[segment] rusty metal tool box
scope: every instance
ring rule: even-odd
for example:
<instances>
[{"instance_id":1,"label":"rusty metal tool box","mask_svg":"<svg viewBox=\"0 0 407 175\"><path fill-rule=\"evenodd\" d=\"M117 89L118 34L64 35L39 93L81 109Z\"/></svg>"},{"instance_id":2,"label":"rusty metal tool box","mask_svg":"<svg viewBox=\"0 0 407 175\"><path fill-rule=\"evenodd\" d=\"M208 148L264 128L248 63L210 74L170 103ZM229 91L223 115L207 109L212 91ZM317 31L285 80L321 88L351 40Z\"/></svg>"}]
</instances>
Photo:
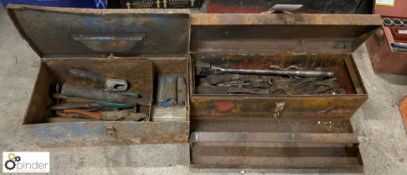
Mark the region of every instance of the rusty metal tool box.
<instances>
[{"instance_id":1,"label":"rusty metal tool box","mask_svg":"<svg viewBox=\"0 0 407 175\"><path fill-rule=\"evenodd\" d=\"M381 24L380 17L372 15L286 14L214 14L194 13L178 10L106 10L72 9L11 5L8 12L22 35L42 58L42 63L25 118L24 127L34 137L36 142L42 145L84 145L149 143L190 143L191 166L201 168L311 168L321 170L333 170L362 171L363 164L359 153L357 135L353 133L349 119L367 98L367 94L351 53L363 43ZM189 100L186 121L172 122L88 122L66 123L43 123L48 112L45 107L50 104L49 88L70 78L66 74L66 69L71 67L80 67L114 76L118 75L126 77L133 85L130 91L141 93L147 105L141 109L147 114L152 115L156 76L164 74L181 74L188 80ZM286 67L293 64L309 69L320 68L334 72L341 87L345 90L345 94L306 95L287 95L283 96L261 95L230 95L198 94L196 90L197 78L195 74L196 64L198 60L227 67L232 66L264 68L271 64ZM111 128L116 131L112 135Z\"/></svg>"},{"instance_id":2,"label":"rusty metal tool box","mask_svg":"<svg viewBox=\"0 0 407 175\"><path fill-rule=\"evenodd\" d=\"M380 18L374 15L292 14L191 14L191 42L190 101L191 109L190 113L191 129L190 143L191 151L191 166L198 168L309 168L324 170L362 171L363 165L359 152L357 135L353 133L349 119L368 97L361 78L352 57L352 52L362 44L381 24ZM346 90L346 94L304 95L285 95L281 96L263 95L230 94L224 95L197 93L197 75L195 75L198 62L204 62L227 68L260 68L264 69L271 65L277 65L281 67L287 67L293 64L310 69L319 67L325 70L333 71L340 85Z\"/></svg>"},{"instance_id":3,"label":"rusty metal tool box","mask_svg":"<svg viewBox=\"0 0 407 175\"><path fill-rule=\"evenodd\" d=\"M23 128L33 137L33 142L43 146L73 146L117 144L146 143L188 143L189 127L189 120L181 121L153 122L152 120L145 122L119 121L103 121L52 123L45 123L47 117L53 117L46 107L51 104L50 93L56 85L68 81L80 84L79 80L72 79L67 73L69 68L80 68L114 77L121 77L127 79L131 85L129 91L140 94L143 105L139 107L140 111L151 116L156 108L153 104L155 76L169 74L179 74L187 79L188 61L187 56L189 44L189 11L177 10L106 10L42 7L19 5L8 5L8 12L16 27L22 35L41 58L41 64L24 120ZM188 104L186 104L184 116L188 116Z\"/></svg>"}]
</instances>

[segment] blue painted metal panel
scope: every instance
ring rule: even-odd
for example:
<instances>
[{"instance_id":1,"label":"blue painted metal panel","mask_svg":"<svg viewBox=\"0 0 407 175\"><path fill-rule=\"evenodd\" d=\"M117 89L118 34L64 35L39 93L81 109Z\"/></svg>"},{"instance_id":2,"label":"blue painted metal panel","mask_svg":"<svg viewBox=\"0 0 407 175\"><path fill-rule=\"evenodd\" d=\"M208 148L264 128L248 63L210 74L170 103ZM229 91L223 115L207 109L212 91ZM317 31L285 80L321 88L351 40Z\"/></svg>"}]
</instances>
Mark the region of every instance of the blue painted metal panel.
<instances>
[{"instance_id":1,"label":"blue painted metal panel","mask_svg":"<svg viewBox=\"0 0 407 175\"><path fill-rule=\"evenodd\" d=\"M64 123L29 124L24 126L25 131L31 138L34 144L45 147L66 146L81 146L104 145L127 144L153 144L176 143L188 143L189 127L189 121L179 122L134 122L116 121L114 122L88 122ZM115 128L115 134L111 135L107 134L107 128Z\"/></svg>"},{"instance_id":2,"label":"blue painted metal panel","mask_svg":"<svg viewBox=\"0 0 407 175\"><path fill-rule=\"evenodd\" d=\"M17 4L35 5L42 6L63 7L67 7L86 8L107 8L107 0L0 0L4 8L5 7L10 3Z\"/></svg>"},{"instance_id":3,"label":"blue painted metal panel","mask_svg":"<svg viewBox=\"0 0 407 175\"><path fill-rule=\"evenodd\" d=\"M188 11L171 10L171 13L162 13L166 10L154 10L150 12L143 10L133 10L129 11L126 9L121 12L116 10L105 9L103 15L99 15L102 11L93 9L68 9L48 7L31 7L23 5L9 5L8 8L10 16L15 22L18 28L41 56L46 57L72 56L76 57L85 56L102 56L112 53L116 56L161 56L165 55L178 56L184 56L187 54L189 42L189 18ZM103 38L111 38L109 41Z\"/></svg>"}]
</instances>

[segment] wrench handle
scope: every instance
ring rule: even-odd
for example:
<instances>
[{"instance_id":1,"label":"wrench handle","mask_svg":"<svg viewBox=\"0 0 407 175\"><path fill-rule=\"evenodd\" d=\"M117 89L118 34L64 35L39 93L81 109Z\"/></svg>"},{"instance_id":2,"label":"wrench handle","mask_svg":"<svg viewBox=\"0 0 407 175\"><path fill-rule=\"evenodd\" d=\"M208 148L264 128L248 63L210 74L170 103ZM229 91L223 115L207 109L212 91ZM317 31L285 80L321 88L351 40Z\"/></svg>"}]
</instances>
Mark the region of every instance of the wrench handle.
<instances>
[{"instance_id":1,"label":"wrench handle","mask_svg":"<svg viewBox=\"0 0 407 175\"><path fill-rule=\"evenodd\" d=\"M105 83L107 79L106 77L100 74L92 72L85 70L74 68L73 69L69 69L69 74L76 78L80 78L89 80L97 82Z\"/></svg>"}]
</instances>

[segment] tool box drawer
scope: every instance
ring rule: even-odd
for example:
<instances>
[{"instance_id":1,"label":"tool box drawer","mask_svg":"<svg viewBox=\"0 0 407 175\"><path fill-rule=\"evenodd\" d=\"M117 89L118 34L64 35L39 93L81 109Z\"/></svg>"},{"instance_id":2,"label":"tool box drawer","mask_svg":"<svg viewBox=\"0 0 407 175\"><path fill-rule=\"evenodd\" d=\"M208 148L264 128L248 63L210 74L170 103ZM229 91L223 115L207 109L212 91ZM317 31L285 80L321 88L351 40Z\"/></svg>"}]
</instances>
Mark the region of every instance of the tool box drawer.
<instances>
[{"instance_id":1,"label":"tool box drawer","mask_svg":"<svg viewBox=\"0 0 407 175\"><path fill-rule=\"evenodd\" d=\"M367 99L367 95L351 55L343 54L287 55L240 55L198 54L194 54L191 56L193 67L195 71L191 71L193 90L191 100L191 115L196 116L238 116L253 117L270 116L278 118L305 118L309 117L332 118L342 118L349 119L352 115L362 104ZM204 77L197 75L197 67L196 62L203 62L227 68L252 69L267 69L271 65L277 65L280 67L289 67L294 65L303 68L312 70L316 68L332 72L334 76L321 81L327 81L336 80L322 85L331 86L312 95L313 91L318 91L319 86L311 87L304 90L300 89L308 83L306 78L294 83L298 87L293 87L281 85L280 89L272 89L274 84L270 81L279 81L272 79L256 80L256 77L249 75L248 78L244 77L241 79L248 79L247 82L260 81L264 81L263 85L259 85L273 90L262 93L253 92L253 94L233 93L223 93L224 90L220 88L206 85L204 81L216 82L231 74L214 74ZM274 86L280 86L276 82Z\"/></svg>"},{"instance_id":2,"label":"tool box drawer","mask_svg":"<svg viewBox=\"0 0 407 175\"><path fill-rule=\"evenodd\" d=\"M189 42L189 16L188 11L128 10L107 10L40 7L20 5L8 5L8 11L11 18L20 32L41 58L41 64L24 120L23 127L35 144L42 146L81 146L123 144L156 143L188 143L189 129L189 103L188 70L189 60L187 54ZM168 35L160 31L165 28L173 35ZM165 78L164 83L160 83L161 76ZM158 95L161 88L166 90Z\"/></svg>"},{"instance_id":3,"label":"tool box drawer","mask_svg":"<svg viewBox=\"0 0 407 175\"><path fill-rule=\"evenodd\" d=\"M191 14L191 60L190 64L191 124L190 146L191 150L191 166L199 168L289 168L316 169L320 172L330 171L363 171L363 164L359 153L357 136L353 133L349 119L367 98L367 94L351 53L357 48L381 25L379 16L363 15L260 14Z\"/></svg>"},{"instance_id":4,"label":"tool box drawer","mask_svg":"<svg viewBox=\"0 0 407 175\"><path fill-rule=\"evenodd\" d=\"M216 14L192 14L191 41L191 107L191 115L195 117L200 116L270 116L286 118L316 117L349 119L367 98L367 94L351 54L373 32L380 26L378 16L360 15L316 15L296 14L292 15L282 14L254 14L250 15Z\"/></svg>"},{"instance_id":5,"label":"tool box drawer","mask_svg":"<svg viewBox=\"0 0 407 175\"><path fill-rule=\"evenodd\" d=\"M352 133L352 128L349 121L345 120L327 120L305 119L289 120L260 117L239 117L229 118L191 117L191 129L192 133L190 138L191 150L191 166L194 168L262 168L307 169L318 169L318 172L359 172L363 170L363 163L358 148L358 140L356 135Z\"/></svg>"}]
</instances>

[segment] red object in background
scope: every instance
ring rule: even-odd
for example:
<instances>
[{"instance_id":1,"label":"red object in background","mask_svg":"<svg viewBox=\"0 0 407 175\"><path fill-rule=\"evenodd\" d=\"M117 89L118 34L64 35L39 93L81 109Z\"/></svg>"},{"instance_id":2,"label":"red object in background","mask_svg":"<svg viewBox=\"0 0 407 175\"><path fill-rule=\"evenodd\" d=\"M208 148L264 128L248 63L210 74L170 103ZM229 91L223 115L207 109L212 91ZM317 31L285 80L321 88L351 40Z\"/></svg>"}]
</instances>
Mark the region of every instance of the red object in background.
<instances>
[{"instance_id":1,"label":"red object in background","mask_svg":"<svg viewBox=\"0 0 407 175\"><path fill-rule=\"evenodd\" d=\"M390 28L384 27L378 30L374 35L367 40L366 44L370 57L370 58L374 71L378 73L385 73L394 74L407 75L407 52L393 52L391 45L394 41Z\"/></svg>"},{"instance_id":2,"label":"red object in background","mask_svg":"<svg viewBox=\"0 0 407 175\"><path fill-rule=\"evenodd\" d=\"M398 18L404 21L407 17L407 0L395 0L395 6L391 6L375 5L374 12L375 14L379 14L384 18ZM396 31L401 30L407 30L407 27L390 27L394 40L398 42L407 42L407 34L400 34Z\"/></svg>"},{"instance_id":3,"label":"red object in background","mask_svg":"<svg viewBox=\"0 0 407 175\"><path fill-rule=\"evenodd\" d=\"M388 44L386 45L390 46L390 44L395 42L395 40L392 34L392 33L391 29L387 27L383 27L384 29L384 37L387 38Z\"/></svg>"},{"instance_id":4,"label":"red object in background","mask_svg":"<svg viewBox=\"0 0 407 175\"><path fill-rule=\"evenodd\" d=\"M374 14L379 14L383 16L390 16L403 17L407 17L407 0L395 0L395 6L391 6L375 5L374 12Z\"/></svg>"},{"instance_id":5,"label":"red object in background","mask_svg":"<svg viewBox=\"0 0 407 175\"><path fill-rule=\"evenodd\" d=\"M395 28L390 28L393 36L394 40L398 42L403 42L407 43L407 33L402 34L399 33L399 31L405 31L407 32L407 27L399 27Z\"/></svg>"},{"instance_id":6,"label":"red object in background","mask_svg":"<svg viewBox=\"0 0 407 175\"><path fill-rule=\"evenodd\" d=\"M387 73L392 74L407 75L407 52L401 52L393 51L391 44L395 42L406 42L405 37L399 34L395 33L397 29L398 30L406 27L383 27L380 29L371 37L367 40L366 44L374 71L378 73ZM386 6L376 5L374 9L374 13L382 15L382 18L388 17L389 18L396 18L403 19L407 18L407 0L395 0L395 6Z\"/></svg>"}]
</instances>

